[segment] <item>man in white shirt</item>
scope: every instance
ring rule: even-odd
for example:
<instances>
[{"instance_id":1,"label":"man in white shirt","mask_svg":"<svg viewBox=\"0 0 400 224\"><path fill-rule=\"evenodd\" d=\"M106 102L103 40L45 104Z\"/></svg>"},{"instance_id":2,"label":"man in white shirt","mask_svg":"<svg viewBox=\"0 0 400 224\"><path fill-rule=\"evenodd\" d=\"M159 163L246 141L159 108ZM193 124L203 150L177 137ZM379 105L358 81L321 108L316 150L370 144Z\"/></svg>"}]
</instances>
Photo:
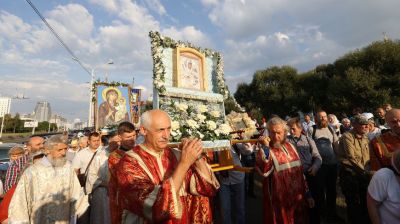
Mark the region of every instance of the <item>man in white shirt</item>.
<instances>
[{"instance_id":1,"label":"man in white shirt","mask_svg":"<svg viewBox=\"0 0 400 224\"><path fill-rule=\"evenodd\" d=\"M93 132L89 134L88 139L88 147L82 149L77 153L72 162L72 166L79 178L79 174L85 174L85 173L88 168L88 174L89 172L88 166L97 151L99 151L100 152L102 148L101 143L101 137L99 133L97 132ZM83 214L78 217L77 224L84 223L89 223L90 221L90 213L88 208ZM87 194L91 193L91 188L87 188L87 178L80 178L80 183L83 188L84 186L84 193Z\"/></svg>"},{"instance_id":2,"label":"man in white shirt","mask_svg":"<svg viewBox=\"0 0 400 224\"><path fill-rule=\"evenodd\" d=\"M90 161L93 156L95 152L101 148L101 145L100 134L96 132L93 132L89 134L88 141L88 147L85 148L79 151L72 161L72 165L75 170L76 174L84 174Z\"/></svg>"},{"instance_id":3,"label":"man in white shirt","mask_svg":"<svg viewBox=\"0 0 400 224\"><path fill-rule=\"evenodd\" d=\"M400 223L400 174L400 151L398 150L393 153L391 164L391 167L387 168L383 168L377 171L372 178L368 187L367 204L369 215L373 224L381 223L382 224Z\"/></svg>"},{"instance_id":4,"label":"man in white shirt","mask_svg":"<svg viewBox=\"0 0 400 224\"><path fill-rule=\"evenodd\" d=\"M314 125L315 125L315 122L312 121L310 116L309 114L305 114L304 117L304 123L303 121L302 126L304 133L307 133L308 129Z\"/></svg>"}]
</instances>

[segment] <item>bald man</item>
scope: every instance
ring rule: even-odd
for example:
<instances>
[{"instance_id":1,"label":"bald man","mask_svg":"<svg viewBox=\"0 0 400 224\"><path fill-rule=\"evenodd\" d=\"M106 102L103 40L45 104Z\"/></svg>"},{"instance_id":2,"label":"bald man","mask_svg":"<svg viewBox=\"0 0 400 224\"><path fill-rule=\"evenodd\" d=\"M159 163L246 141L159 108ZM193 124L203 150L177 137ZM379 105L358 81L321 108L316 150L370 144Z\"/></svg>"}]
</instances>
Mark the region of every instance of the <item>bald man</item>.
<instances>
[{"instance_id":1,"label":"bald man","mask_svg":"<svg viewBox=\"0 0 400 224\"><path fill-rule=\"evenodd\" d=\"M132 149L127 151L116 167L116 176L119 190L118 199L121 203L121 208L124 213L122 223L135 220L139 223L213 223L209 198L214 196L220 185L204 158L199 158L202 152L202 145L200 139L183 140L181 151L170 149L168 145L171 132L171 120L167 113L161 110L150 110L141 115L141 129L145 139L144 143L136 146Z\"/></svg>"},{"instance_id":2,"label":"bald man","mask_svg":"<svg viewBox=\"0 0 400 224\"><path fill-rule=\"evenodd\" d=\"M34 157L39 155L43 153L44 145L44 138L43 138L39 136L31 136L26 146L27 148L26 154L18 159L12 162L7 170L4 189L6 193L13 185L17 184L18 179L17 178L20 174L26 167L30 159L34 159Z\"/></svg>"},{"instance_id":3,"label":"bald man","mask_svg":"<svg viewBox=\"0 0 400 224\"><path fill-rule=\"evenodd\" d=\"M372 171L376 171L381 168L390 165L391 158L394 151L400 149L400 109L394 108L389 111L385 114L385 119L390 129L391 130L384 133L380 136L378 136L371 141L370 162Z\"/></svg>"}]
</instances>

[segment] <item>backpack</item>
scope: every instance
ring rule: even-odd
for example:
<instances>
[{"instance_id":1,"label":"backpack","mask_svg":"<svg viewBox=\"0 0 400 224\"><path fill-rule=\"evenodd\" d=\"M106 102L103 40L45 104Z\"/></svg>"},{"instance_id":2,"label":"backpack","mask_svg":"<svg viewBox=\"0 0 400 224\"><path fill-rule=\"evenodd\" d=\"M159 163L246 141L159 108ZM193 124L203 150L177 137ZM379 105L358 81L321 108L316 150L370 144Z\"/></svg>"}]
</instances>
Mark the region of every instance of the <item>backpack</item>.
<instances>
[{"instance_id":1,"label":"backpack","mask_svg":"<svg viewBox=\"0 0 400 224\"><path fill-rule=\"evenodd\" d=\"M313 128L312 139L315 140L316 140L315 137L317 126L318 125L314 125L312 126ZM334 131L329 125L327 126L333 137L335 135L334 132Z\"/></svg>"}]
</instances>

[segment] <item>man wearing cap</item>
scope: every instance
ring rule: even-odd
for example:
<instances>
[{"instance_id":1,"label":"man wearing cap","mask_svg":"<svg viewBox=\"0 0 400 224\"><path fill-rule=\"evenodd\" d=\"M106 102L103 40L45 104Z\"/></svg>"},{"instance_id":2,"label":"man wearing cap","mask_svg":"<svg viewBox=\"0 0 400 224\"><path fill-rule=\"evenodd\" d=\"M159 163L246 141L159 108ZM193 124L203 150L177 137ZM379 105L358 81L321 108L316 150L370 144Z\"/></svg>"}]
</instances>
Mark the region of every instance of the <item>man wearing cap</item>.
<instances>
[{"instance_id":1,"label":"man wearing cap","mask_svg":"<svg viewBox=\"0 0 400 224\"><path fill-rule=\"evenodd\" d=\"M392 153L396 150L400 149L400 109L394 108L387 112L385 116L385 121L386 119L387 124L390 128L390 130L378 136L371 141L370 161L371 165L371 170L376 171L381 168L390 165Z\"/></svg>"},{"instance_id":2,"label":"man wearing cap","mask_svg":"<svg viewBox=\"0 0 400 224\"><path fill-rule=\"evenodd\" d=\"M350 223L368 223L370 222L367 215L366 198L366 194L369 180L369 175L368 168L370 156L369 155L369 141L367 136L369 123L365 116L361 115L357 115L353 117L353 129L343 134L339 142L339 146L338 155L341 166L339 172L340 182L341 188L346 200L347 208L347 215Z\"/></svg>"},{"instance_id":3,"label":"man wearing cap","mask_svg":"<svg viewBox=\"0 0 400 224\"><path fill-rule=\"evenodd\" d=\"M368 132L367 136L370 141L374 138L380 135L381 135L381 129L377 127L375 122L374 117L372 113L364 113L362 114L368 121Z\"/></svg>"}]
</instances>

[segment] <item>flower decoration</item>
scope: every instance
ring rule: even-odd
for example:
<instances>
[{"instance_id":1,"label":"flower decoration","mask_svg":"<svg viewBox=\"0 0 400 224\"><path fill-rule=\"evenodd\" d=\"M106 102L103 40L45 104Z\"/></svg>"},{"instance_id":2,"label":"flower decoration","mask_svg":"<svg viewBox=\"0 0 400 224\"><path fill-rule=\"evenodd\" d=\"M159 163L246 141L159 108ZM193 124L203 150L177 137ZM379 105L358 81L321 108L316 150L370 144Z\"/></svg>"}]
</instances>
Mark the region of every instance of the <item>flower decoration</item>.
<instances>
[{"instance_id":1,"label":"flower decoration","mask_svg":"<svg viewBox=\"0 0 400 224\"><path fill-rule=\"evenodd\" d=\"M148 34L151 40L151 48L153 60L153 84L156 89L160 95L165 95L166 91L165 82L166 69L164 64L162 60L163 58L163 49L168 48L173 48L182 47L192 48L198 51L208 57L216 59L216 71L215 69L216 80L217 92L223 95L224 99L227 99L229 96L229 91L226 84L225 84L223 68L223 59L221 54L210 49L197 47L190 43L186 42L179 41L175 41L171 38L162 36L159 32L152 31Z\"/></svg>"},{"instance_id":2,"label":"flower decoration","mask_svg":"<svg viewBox=\"0 0 400 224\"><path fill-rule=\"evenodd\" d=\"M231 138L229 134L232 130L222 117L220 112L213 109L206 105L196 105L196 106L188 104L175 102L171 100L169 103L165 102L166 108L165 106L165 111L169 114L172 120L171 125L171 136L173 142L178 142L181 138L188 137L196 137L201 139L205 141L223 140Z\"/></svg>"},{"instance_id":3,"label":"flower decoration","mask_svg":"<svg viewBox=\"0 0 400 224\"><path fill-rule=\"evenodd\" d=\"M247 113L237 113L233 111L228 115L227 114L226 118L228 122L233 129L233 131L244 131L244 135L245 139L249 139L253 136L257 134L258 134L257 127L256 129L255 123L248 115ZM237 136L232 136L235 137Z\"/></svg>"}]
</instances>

